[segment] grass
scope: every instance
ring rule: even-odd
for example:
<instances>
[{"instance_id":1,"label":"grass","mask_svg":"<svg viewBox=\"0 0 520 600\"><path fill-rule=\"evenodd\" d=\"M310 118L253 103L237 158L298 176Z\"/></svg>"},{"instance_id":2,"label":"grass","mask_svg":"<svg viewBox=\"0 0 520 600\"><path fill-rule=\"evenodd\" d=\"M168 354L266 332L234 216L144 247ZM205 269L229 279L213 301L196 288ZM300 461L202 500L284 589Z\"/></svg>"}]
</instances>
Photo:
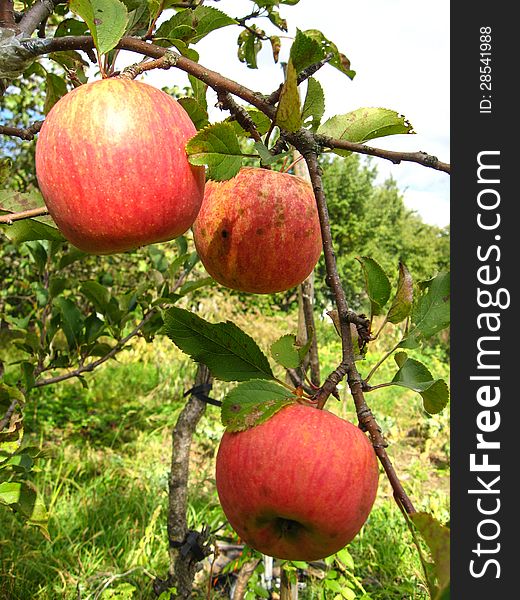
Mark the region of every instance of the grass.
<instances>
[{"instance_id":1,"label":"grass","mask_svg":"<svg viewBox=\"0 0 520 600\"><path fill-rule=\"evenodd\" d=\"M141 342L90 377L88 389L73 381L40 390L26 411L26 427L51 453L51 458L42 462L34 481L43 492L50 511L50 542L35 529L21 525L15 514L0 509L0 600L43 599L105 600L109 598L150 598L152 577L166 575L168 565L166 528L167 482L170 458L170 431L182 406L182 394L191 384L196 367L165 339L149 346ZM426 418L418 395L391 386L368 394L369 402L390 443L389 453L417 508L431 512L443 522L449 519L449 446L447 414ZM426 599L421 567L407 527L394 501L387 481L382 476L377 502L365 527L349 547L355 563L355 575L373 600ZM188 518L193 528L207 523L214 529L224 522L213 484L214 454L222 432L217 408L209 406L195 437ZM244 319L238 324L255 336L265 350L280 335L295 330L294 320L281 315L262 321L262 330L254 331L256 319ZM326 340L321 350L322 375L335 368L339 353L339 341L330 325L319 323L319 338ZM431 349L421 357L436 376L448 376L439 350ZM377 341L368 362L358 364L364 374L385 354L382 342ZM327 598L318 582L310 581L301 598ZM350 403L330 401L330 409L344 417L354 419ZM395 370L391 359L383 364L376 381L385 381ZM230 384L216 383L213 396L220 397ZM198 597L207 597L203 580Z\"/></svg>"}]
</instances>

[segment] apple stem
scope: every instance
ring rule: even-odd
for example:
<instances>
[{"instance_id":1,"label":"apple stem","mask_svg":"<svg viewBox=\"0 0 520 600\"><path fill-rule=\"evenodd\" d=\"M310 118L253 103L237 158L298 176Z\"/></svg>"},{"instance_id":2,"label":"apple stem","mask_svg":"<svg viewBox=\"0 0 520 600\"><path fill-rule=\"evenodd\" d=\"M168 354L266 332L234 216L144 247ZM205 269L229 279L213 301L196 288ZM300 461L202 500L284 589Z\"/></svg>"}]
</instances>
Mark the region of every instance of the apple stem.
<instances>
[{"instance_id":1,"label":"apple stem","mask_svg":"<svg viewBox=\"0 0 520 600\"><path fill-rule=\"evenodd\" d=\"M282 171L280 171L286 173L288 172L297 164L301 161L303 160L303 156L299 156L299 157L286 167L285 164Z\"/></svg>"}]
</instances>

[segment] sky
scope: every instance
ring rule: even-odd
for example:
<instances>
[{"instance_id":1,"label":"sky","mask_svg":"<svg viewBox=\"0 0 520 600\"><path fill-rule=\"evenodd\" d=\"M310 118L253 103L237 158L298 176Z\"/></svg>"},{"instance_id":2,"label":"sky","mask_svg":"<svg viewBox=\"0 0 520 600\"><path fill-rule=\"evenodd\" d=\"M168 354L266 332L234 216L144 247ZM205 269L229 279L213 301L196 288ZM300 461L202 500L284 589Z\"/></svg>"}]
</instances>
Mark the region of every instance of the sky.
<instances>
[{"instance_id":1,"label":"sky","mask_svg":"<svg viewBox=\"0 0 520 600\"><path fill-rule=\"evenodd\" d=\"M344 114L361 107L382 107L395 110L404 115L414 127L415 135L400 135L371 140L369 145L399 151L423 151L436 156L444 162L449 162L449 81L450 75L449 0L439 0L434 3L417 0L302 0L295 6L280 6L280 13L289 23L288 36L294 36L296 25L300 29L319 29L349 58L356 75L352 81L328 64L315 75L325 90L326 108L324 120L336 114ZM396 165L381 159L372 159L378 170L380 182L392 175L403 194L407 207L418 212L425 222L441 226L449 225L449 174L410 163ZM226 27L209 35L196 46L202 64L257 91L271 93L283 80L282 68L273 61L269 43L265 44L259 56L259 70L250 69L236 59L238 27ZM221 0L208 4L236 17L244 15L249 3L242 0ZM149 73L145 80L159 85L174 84L170 71ZM282 39L281 61L287 58L291 39ZM215 109L209 114L213 121L223 119L228 115ZM276 32L264 18L257 23L269 33ZM187 85L183 75L177 75L179 85Z\"/></svg>"}]
</instances>

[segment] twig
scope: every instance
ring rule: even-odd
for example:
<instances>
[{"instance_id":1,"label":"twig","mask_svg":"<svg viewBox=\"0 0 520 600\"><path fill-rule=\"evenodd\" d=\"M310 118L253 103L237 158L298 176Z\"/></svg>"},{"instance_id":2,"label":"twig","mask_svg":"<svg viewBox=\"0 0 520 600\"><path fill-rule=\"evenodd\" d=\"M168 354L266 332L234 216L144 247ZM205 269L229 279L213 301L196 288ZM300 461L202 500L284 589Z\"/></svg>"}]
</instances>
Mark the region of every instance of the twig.
<instances>
[{"instance_id":1,"label":"twig","mask_svg":"<svg viewBox=\"0 0 520 600\"><path fill-rule=\"evenodd\" d=\"M366 385L375 372L381 365L383 362L387 360L398 347L401 342L398 342L395 346L388 351L374 366L364 380L364 381ZM375 388L371 388L369 389L373 389Z\"/></svg>"},{"instance_id":2,"label":"twig","mask_svg":"<svg viewBox=\"0 0 520 600\"><path fill-rule=\"evenodd\" d=\"M118 44L117 48L139 53L154 58L161 58L167 51L176 57L176 67L192 75L213 89L218 93L222 91L227 92L242 99L258 109L274 121L276 114L276 108L269 102L269 98L215 72L185 57L164 48L133 37L123 37ZM298 135L307 134L312 136L314 146L344 149L363 154L371 155L398 163L403 161L414 162L440 171L450 172L450 165L424 152L399 152L377 149L360 144L313 134L304 129L294 134L284 134L287 140L295 139ZM88 51L92 49L94 45L91 36L65 36L56 38L43 40L31 40L31 49L35 55L45 54L63 50L79 50Z\"/></svg>"},{"instance_id":3,"label":"twig","mask_svg":"<svg viewBox=\"0 0 520 600\"><path fill-rule=\"evenodd\" d=\"M331 60L334 54L328 53L322 60L315 63L306 68L299 73L297 79L297 85L299 85L305 81L309 78ZM278 101L284 84L281 84L278 89L273 92L267 99L270 104L275 105Z\"/></svg>"},{"instance_id":4,"label":"twig","mask_svg":"<svg viewBox=\"0 0 520 600\"><path fill-rule=\"evenodd\" d=\"M171 52L166 52L162 57L146 62L142 61L133 65L126 67L119 76L120 77L131 79L135 79L139 75L146 71L158 68L166 70L176 65L177 61L177 56Z\"/></svg>"},{"instance_id":5,"label":"twig","mask_svg":"<svg viewBox=\"0 0 520 600\"><path fill-rule=\"evenodd\" d=\"M391 484L397 502L408 514L416 511L404 489L385 450L386 442L376 421L364 398L363 384L355 363L349 316L351 316L339 277L333 247L327 206L321 179L321 174L316 153L312 146L313 139L303 137L292 141L305 158L308 168L317 203L320 221L327 274L335 299L339 318L342 343L342 361L335 371L328 377L324 385L316 396L318 400L318 406L322 406L332 391L335 383L339 383L343 376L347 375L347 380L355 405L360 427L369 433L374 450L380 461Z\"/></svg>"},{"instance_id":6,"label":"twig","mask_svg":"<svg viewBox=\"0 0 520 600\"><path fill-rule=\"evenodd\" d=\"M145 567L141 566L136 566L123 573L113 574L99 587L94 596L94 600L97 600L101 595L112 583L118 579L124 578L133 573L137 571L141 571L145 574L151 579L154 579L154 575L151 574Z\"/></svg>"},{"instance_id":7,"label":"twig","mask_svg":"<svg viewBox=\"0 0 520 600\"><path fill-rule=\"evenodd\" d=\"M0 135L7 135L13 137L17 137L21 139L29 141L34 139L35 134L39 132L43 124L43 121L38 121L26 128L19 128L8 126L0 126Z\"/></svg>"},{"instance_id":8,"label":"twig","mask_svg":"<svg viewBox=\"0 0 520 600\"><path fill-rule=\"evenodd\" d=\"M198 423L206 410L206 404L192 394L183 408L172 431L172 452L171 467L168 484L168 513L167 526L169 545L170 564L168 579L164 582L157 582L158 585L164 584L168 587L175 585L178 591L178 598L187 600L191 595L193 581L197 568L197 562L190 553L183 555L178 546L179 541L185 539L188 529L187 519L189 466L192 439ZM212 385L212 377L205 365L199 364L195 380L195 386ZM209 552L204 543L209 535L209 529L203 531L200 542L204 544L203 553Z\"/></svg>"},{"instance_id":9,"label":"twig","mask_svg":"<svg viewBox=\"0 0 520 600\"><path fill-rule=\"evenodd\" d=\"M253 139L261 142L261 137L257 129L255 124L250 116L244 108L235 102L230 93L223 91L217 92L218 106L222 109L228 110L245 131L248 131Z\"/></svg>"},{"instance_id":10,"label":"twig","mask_svg":"<svg viewBox=\"0 0 520 600\"><path fill-rule=\"evenodd\" d=\"M59 3L59 1L53 0L37 0L25 13L20 22L19 25L20 32L29 37L39 26L43 22L51 15L54 10L55 5Z\"/></svg>"},{"instance_id":11,"label":"twig","mask_svg":"<svg viewBox=\"0 0 520 600\"><path fill-rule=\"evenodd\" d=\"M149 311L132 331L123 338L117 342L115 346L105 355L94 361L85 365L78 366L78 368L60 375L35 381L34 386L35 388L53 384L67 380L75 377L79 377L84 373L93 371L94 369L113 357L122 350L129 340L136 336L147 322L156 314L157 310L154 308Z\"/></svg>"},{"instance_id":12,"label":"twig","mask_svg":"<svg viewBox=\"0 0 520 600\"><path fill-rule=\"evenodd\" d=\"M150 23L149 28L143 36L143 40L147 40L153 38L153 32L155 28L157 21L161 14L164 8L164 0L160 0L159 6L156 13L152 19ZM190 6L184 8L191 8L191 4Z\"/></svg>"},{"instance_id":13,"label":"twig","mask_svg":"<svg viewBox=\"0 0 520 600\"><path fill-rule=\"evenodd\" d=\"M260 558L253 558L243 564L238 574L235 585L235 589L233 593L233 600L243 600L247 589L247 584L261 560Z\"/></svg>"},{"instance_id":14,"label":"twig","mask_svg":"<svg viewBox=\"0 0 520 600\"><path fill-rule=\"evenodd\" d=\"M14 398L3 417L0 421L0 431L2 431L9 423L14 412L20 401L18 398Z\"/></svg>"},{"instance_id":15,"label":"twig","mask_svg":"<svg viewBox=\"0 0 520 600\"><path fill-rule=\"evenodd\" d=\"M0 215L0 224L6 224L10 225L16 221L47 215L48 211L46 207L38 207L40 208L31 209L23 211L16 213L11 213L4 215ZM0 211L2 208L0 205Z\"/></svg>"},{"instance_id":16,"label":"twig","mask_svg":"<svg viewBox=\"0 0 520 600\"><path fill-rule=\"evenodd\" d=\"M400 152L375 148L358 143L351 142L347 140L340 140L321 135L316 135L315 140L321 147L325 148L349 150L353 152L374 156L388 160L395 164L403 162L413 162L437 170L450 173L450 165L446 163L439 161L437 157L433 156L421 151L417 152Z\"/></svg>"}]
</instances>

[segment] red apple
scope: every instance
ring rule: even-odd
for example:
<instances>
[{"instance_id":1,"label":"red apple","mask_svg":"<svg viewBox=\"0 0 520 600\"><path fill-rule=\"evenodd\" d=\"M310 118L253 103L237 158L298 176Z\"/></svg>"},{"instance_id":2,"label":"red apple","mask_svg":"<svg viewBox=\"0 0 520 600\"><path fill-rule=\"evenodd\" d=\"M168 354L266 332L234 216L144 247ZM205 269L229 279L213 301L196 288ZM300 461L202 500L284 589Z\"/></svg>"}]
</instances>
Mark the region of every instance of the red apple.
<instances>
[{"instance_id":1,"label":"red apple","mask_svg":"<svg viewBox=\"0 0 520 600\"><path fill-rule=\"evenodd\" d=\"M193 228L195 245L201 260L207 271L216 281L229 288L252 293L271 293L287 290L299 284L310 274L317 262L322 249L319 219L315 200L311 186L301 178L289 174L258 168L241 168L237 176L225 182L208 181L202 206Z\"/></svg>"},{"instance_id":2,"label":"red apple","mask_svg":"<svg viewBox=\"0 0 520 600\"><path fill-rule=\"evenodd\" d=\"M182 234L192 225L202 202L205 176L203 167L192 167L187 160L185 144L197 131L181 105L164 92L147 84L123 78L114 77L82 85L61 98L47 115L38 138L36 150L36 172L40 188L48 209L61 232L73 244L86 252L101 254L125 251L143 245L172 239Z\"/></svg>"},{"instance_id":3,"label":"red apple","mask_svg":"<svg viewBox=\"0 0 520 600\"><path fill-rule=\"evenodd\" d=\"M326 557L337 552L353 539L367 519L375 500L378 484L378 468L376 456L369 441L359 428L325 410L296 404L284 408L264 423L242 432L224 434L219 447L216 464L216 485L222 508L231 525L244 542L262 553L282 559L311 561Z\"/></svg>"}]
</instances>

